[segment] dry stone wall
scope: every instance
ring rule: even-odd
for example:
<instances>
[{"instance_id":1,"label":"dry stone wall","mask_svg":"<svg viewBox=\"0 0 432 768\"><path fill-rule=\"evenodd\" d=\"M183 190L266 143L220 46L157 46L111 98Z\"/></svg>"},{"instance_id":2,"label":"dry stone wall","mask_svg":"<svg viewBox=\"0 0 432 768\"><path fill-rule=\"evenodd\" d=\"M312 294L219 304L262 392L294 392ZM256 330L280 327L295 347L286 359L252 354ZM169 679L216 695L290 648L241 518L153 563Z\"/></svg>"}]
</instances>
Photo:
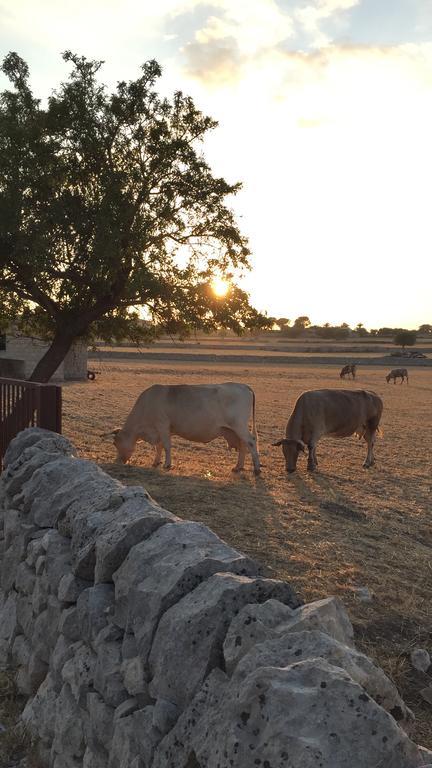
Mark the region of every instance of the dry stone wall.
<instances>
[{"instance_id":1,"label":"dry stone wall","mask_svg":"<svg viewBox=\"0 0 432 768\"><path fill-rule=\"evenodd\" d=\"M95 464L78 458L74 448L66 438L37 428L20 433L10 445L0 481L1 571L0 630L0 664L16 669L18 687L28 700L22 718L37 739L42 763L50 768L354 768L418 768L432 762L432 754L413 743L407 735L413 718L391 681L368 658L354 649L352 627L342 604L333 597L303 606L287 583L261 577L257 564L222 541L205 525L181 520L155 503L142 487L125 487L102 472Z\"/></svg>"}]
</instances>

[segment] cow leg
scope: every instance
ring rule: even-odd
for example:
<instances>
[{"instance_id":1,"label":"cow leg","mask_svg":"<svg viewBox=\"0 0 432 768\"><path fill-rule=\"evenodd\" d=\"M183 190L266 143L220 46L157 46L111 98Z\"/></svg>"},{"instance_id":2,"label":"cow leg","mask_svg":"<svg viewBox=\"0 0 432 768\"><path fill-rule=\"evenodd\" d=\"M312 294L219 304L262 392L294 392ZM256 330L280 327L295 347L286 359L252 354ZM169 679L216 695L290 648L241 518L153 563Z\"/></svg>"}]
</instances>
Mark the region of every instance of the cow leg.
<instances>
[{"instance_id":1,"label":"cow leg","mask_svg":"<svg viewBox=\"0 0 432 768\"><path fill-rule=\"evenodd\" d=\"M254 474L259 475L261 471L261 466L255 438L250 432L247 441L247 446L251 454L254 468Z\"/></svg>"},{"instance_id":2,"label":"cow leg","mask_svg":"<svg viewBox=\"0 0 432 768\"><path fill-rule=\"evenodd\" d=\"M238 458L237 463L235 467L231 470L236 473L240 472L244 470L244 465L247 452L247 446L245 442L241 440L239 443L238 454Z\"/></svg>"},{"instance_id":3,"label":"cow leg","mask_svg":"<svg viewBox=\"0 0 432 768\"><path fill-rule=\"evenodd\" d=\"M257 448L256 440L254 436L247 430L236 431L237 436L241 442L251 454L254 468L254 472L256 475L260 474L261 470L260 460ZM241 448L239 451L239 463L240 461L240 454Z\"/></svg>"},{"instance_id":4,"label":"cow leg","mask_svg":"<svg viewBox=\"0 0 432 768\"><path fill-rule=\"evenodd\" d=\"M367 443L368 448L367 455L365 461L363 465L364 468L369 468L375 464L375 460L373 451L376 438L376 430L370 430L368 429L365 435L365 439Z\"/></svg>"},{"instance_id":5,"label":"cow leg","mask_svg":"<svg viewBox=\"0 0 432 768\"><path fill-rule=\"evenodd\" d=\"M155 449L155 455L154 460L152 466L155 468L159 466L161 462L161 460L163 444L161 442L156 444Z\"/></svg>"},{"instance_id":6,"label":"cow leg","mask_svg":"<svg viewBox=\"0 0 432 768\"><path fill-rule=\"evenodd\" d=\"M172 468L171 459L171 438L169 432L160 436L160 440L162 445L165 452L165 458L164 469L168 470Z\"/></svg>"},{"instance_id":7,"label":"cow leg","mask_svg":"<svg viewBox=\"0 0 432 768\"><path fill-rule=\"evenodd\" d=\"M316 445L312 443L311 442L308 446L308 456L307 469L310 471L314 471L318 465L318 463L316 459Z\"/></svg>"}]
</instances>

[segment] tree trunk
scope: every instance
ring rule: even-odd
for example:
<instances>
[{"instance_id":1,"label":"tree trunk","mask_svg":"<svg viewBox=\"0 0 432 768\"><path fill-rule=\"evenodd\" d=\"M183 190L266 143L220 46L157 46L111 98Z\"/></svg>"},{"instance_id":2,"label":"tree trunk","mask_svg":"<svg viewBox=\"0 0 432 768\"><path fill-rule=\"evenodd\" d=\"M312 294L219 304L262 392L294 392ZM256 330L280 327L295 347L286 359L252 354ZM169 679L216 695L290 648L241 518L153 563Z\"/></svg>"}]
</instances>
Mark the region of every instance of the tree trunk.
<instances>
[{"instance_id":1,"label":"tree trunk","mask_svg":"<svg viewBox=\"0 0 432 768\"><path fill-rule=\"evenodd\" d=\"M55 335L51 345L45 354L37 364L34 369L29 379L31 381L42 383L48 382L59 366L63 361L66 355L76 338L74 334L59 330Z\"/></svg>"}]
</instances>

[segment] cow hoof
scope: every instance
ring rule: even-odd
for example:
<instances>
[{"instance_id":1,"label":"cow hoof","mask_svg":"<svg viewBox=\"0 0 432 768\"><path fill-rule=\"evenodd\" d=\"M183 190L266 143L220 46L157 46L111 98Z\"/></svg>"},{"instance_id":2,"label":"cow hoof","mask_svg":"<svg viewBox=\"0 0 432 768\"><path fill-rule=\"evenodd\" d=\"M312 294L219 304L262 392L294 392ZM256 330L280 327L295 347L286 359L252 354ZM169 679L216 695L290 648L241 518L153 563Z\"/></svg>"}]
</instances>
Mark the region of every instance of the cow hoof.
<instances>
[{"instance_id":1,"label":"cow hoof","mask_svg":"<svg viewBox=\"0 0 432 768\"><path fill-rule=\"evenodd\" d=\"M164 469L168 471L172 469L172 465L171 464L169 465L164 465Z\"/></svg>"},{"instance_id":2,"label":"cow hoof","mask_svg":"<svg viewBox=\"0 0 432 768\"><path fill-rule=\"evenodd\" d=\"M232 468L232 472L237 474L245 470L244 469L243 467L237 467L237 466Z\"/></svg>"},{"instance_id":3,"label":"cow hoof","mask_svg":"<svg viewBox=\"0 0 432 768\"><path fill-rule=\"evenodd\" d=\"M156 462L152 463L152 468L158 468L160 466L160 462Z\"/></svg>"},{"instance_id":4,"label":"cow hoof","mask_svg":"<svg viewBox=\"0 0 432 768\"><path fill-rule=\"evenodd\" d=\"M255 476L259 476L261 474L261 470L260 468L258 469L254 469L254 474Z\"/></svg>"}]
</instances>

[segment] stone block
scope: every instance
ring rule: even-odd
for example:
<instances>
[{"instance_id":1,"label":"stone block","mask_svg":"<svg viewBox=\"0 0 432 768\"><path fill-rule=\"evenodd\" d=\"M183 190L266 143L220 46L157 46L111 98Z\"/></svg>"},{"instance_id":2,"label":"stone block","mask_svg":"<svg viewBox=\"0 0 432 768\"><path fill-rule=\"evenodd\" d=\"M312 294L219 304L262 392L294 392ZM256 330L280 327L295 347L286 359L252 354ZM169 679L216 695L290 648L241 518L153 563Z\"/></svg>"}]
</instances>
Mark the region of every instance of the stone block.
<instances>
[{"instance_id":1,"label":"stone block","mask_svg":"<svg viewBox=\"0 0 432 768\"><path fill-rule=\"evenodd\" d=\"M273 597L295 608L299 601L287 583L269 579L253 579L226 573L217 573L201 584L166 612L161 619L153 643L149 659L151 683L149 690L154 698L162 697L177 705L180 710L193 698L211 669L224 663L222 647L228 627L232 619L244 605L254 602L263 602Z\"/></svg>"}]
</instances>

